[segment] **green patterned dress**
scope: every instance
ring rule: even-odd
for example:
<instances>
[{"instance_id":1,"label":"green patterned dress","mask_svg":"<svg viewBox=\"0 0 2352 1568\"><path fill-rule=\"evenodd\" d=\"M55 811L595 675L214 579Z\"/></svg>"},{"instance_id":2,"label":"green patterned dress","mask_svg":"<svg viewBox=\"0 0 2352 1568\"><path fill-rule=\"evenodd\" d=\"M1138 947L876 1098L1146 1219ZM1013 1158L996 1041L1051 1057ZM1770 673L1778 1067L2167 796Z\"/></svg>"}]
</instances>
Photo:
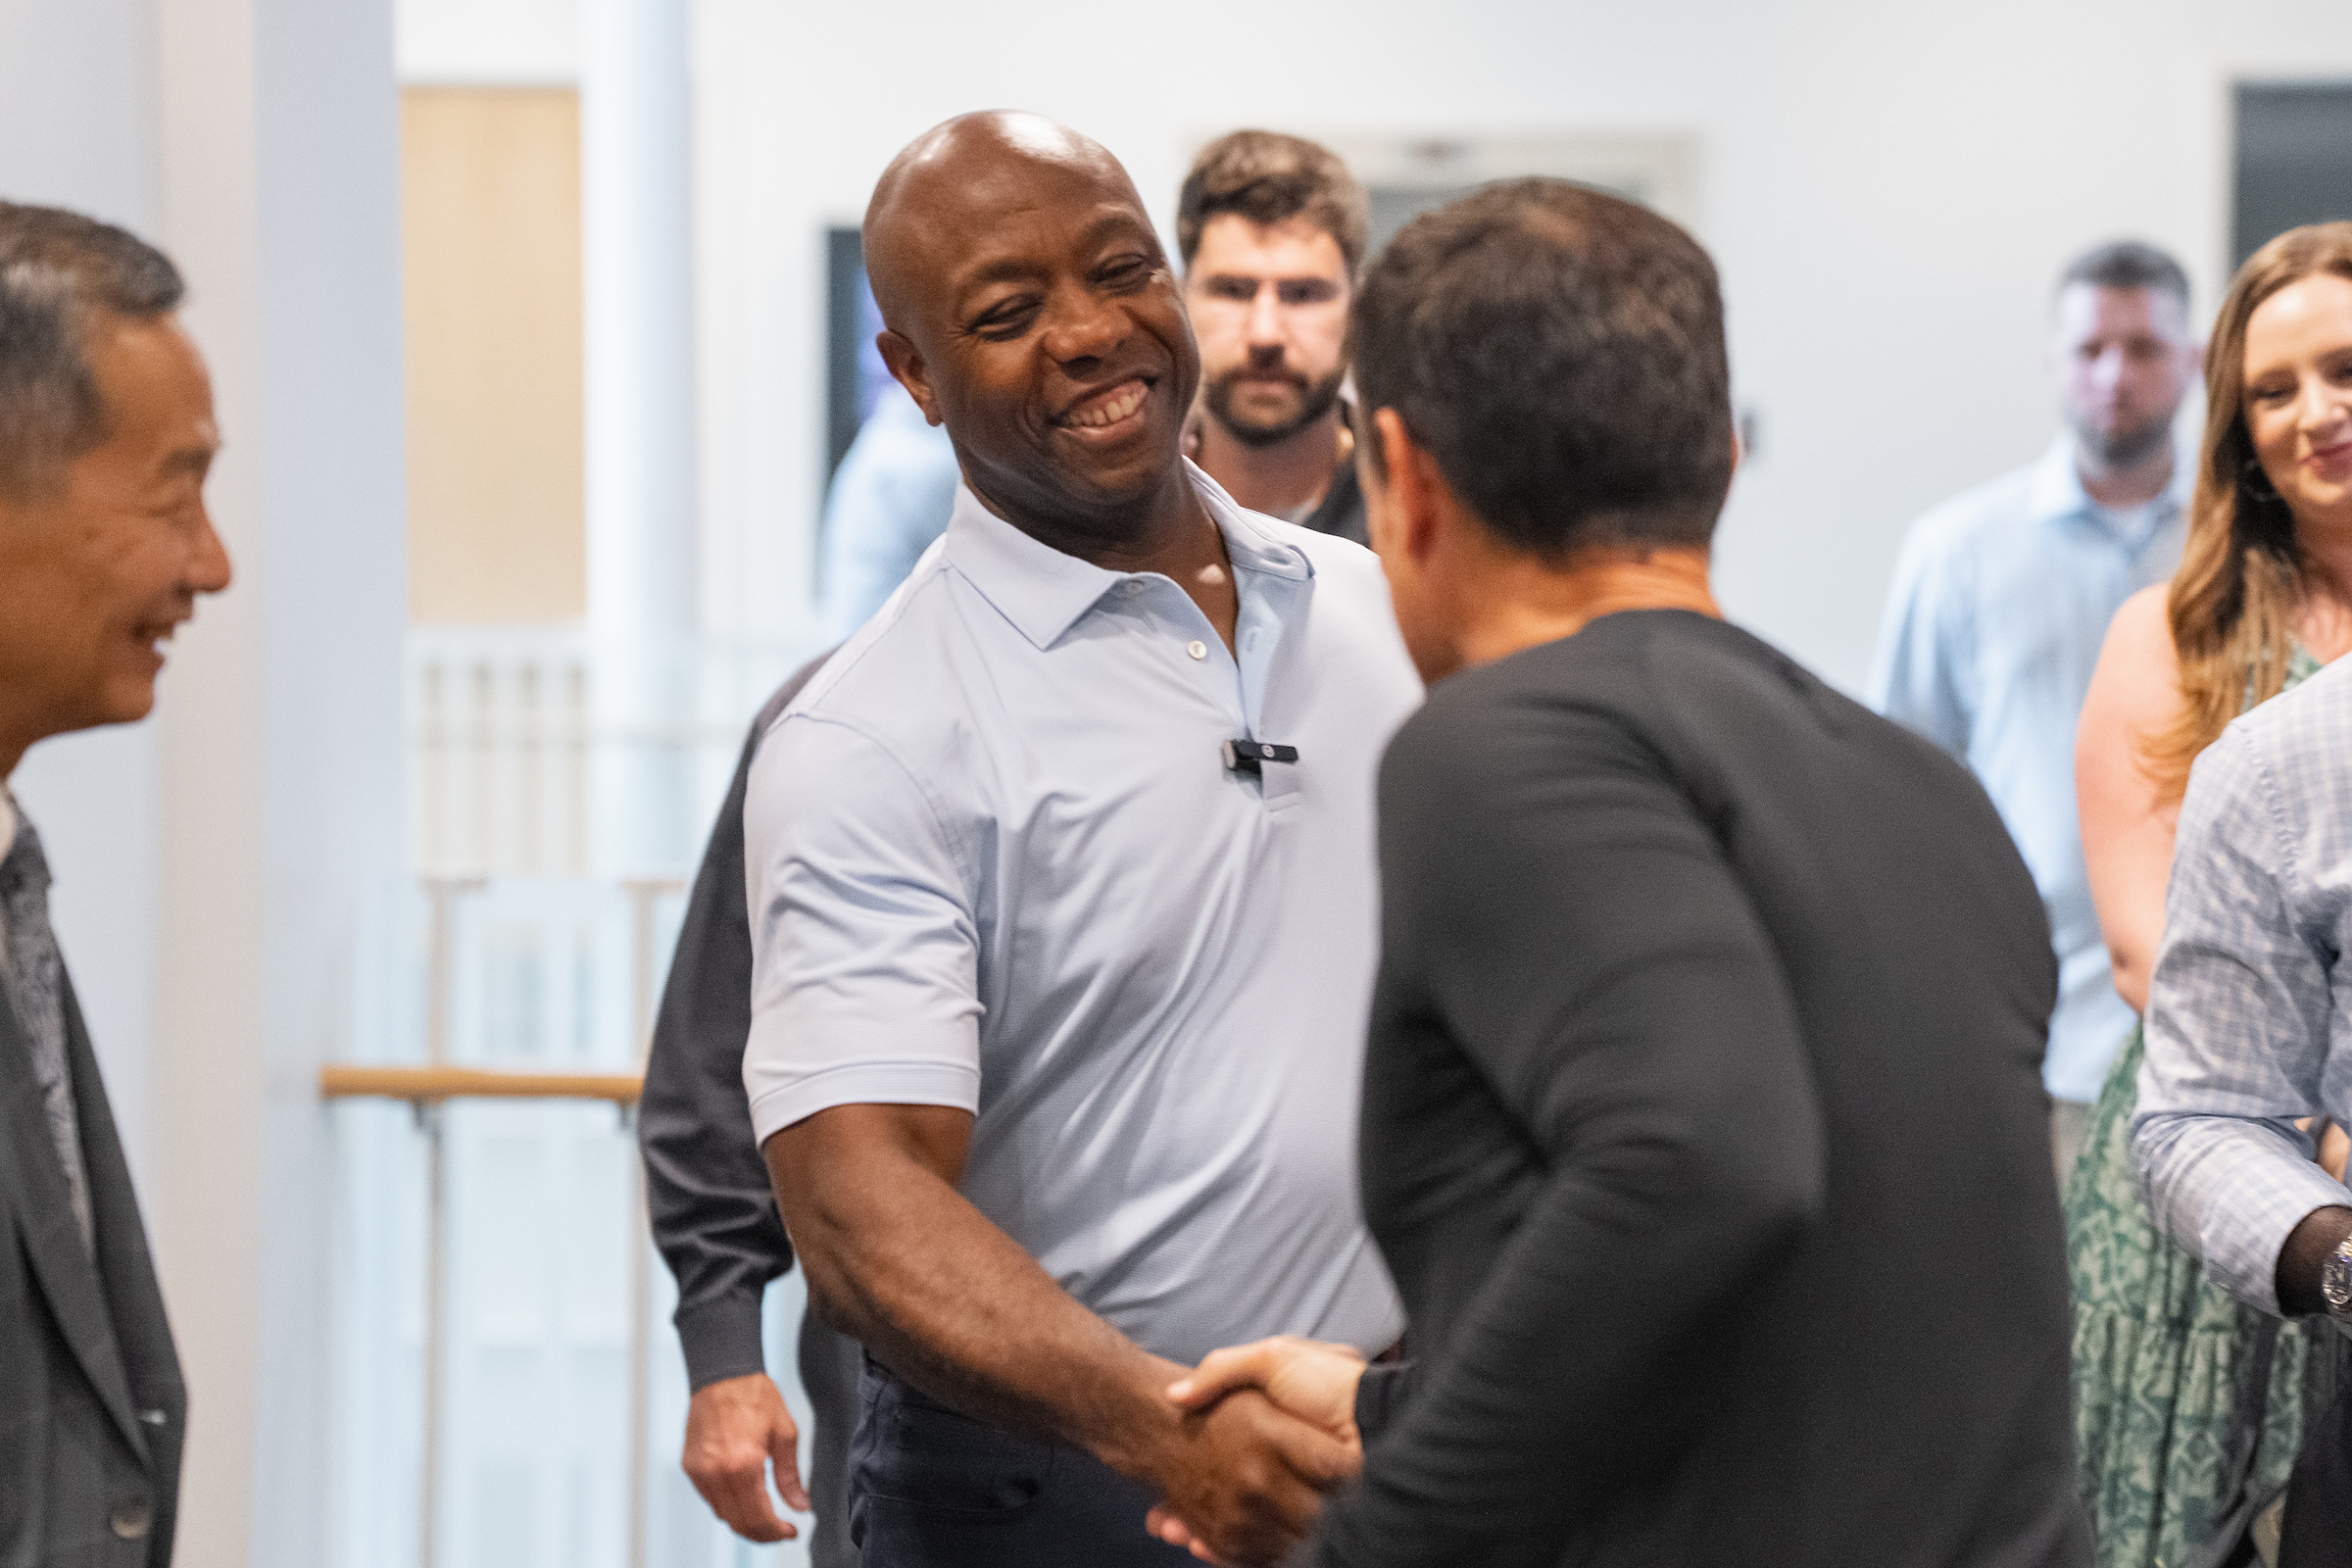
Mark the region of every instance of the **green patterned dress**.
<instances>
[{"instance_id":1,"label":"green patterned dress","mask_svg":"<svg viewBox=\"0 0 2352 1568\"><path fill-rule=\"evenodd\" d=\"M2082 1493L2095 1528L2097 1568L2175 1568L2209 1536L2219 1512L2230 1504L2239 1365L2262 1315L2204 1279L2200 1260L2158 1231L2137 1191L2129 1136L2144 1041L2134 1026L2107 1080L2091 1118L2085 1147L2063 1195L2075 1299L2073 1365L2076 1436ZM2278 1338L2257 1465L2262 1488L2284 1482L2300 1445L2306 1404L2324 1402L2324 1392L2308 1386L2326 1374L2328 1357L2312 1355L2304 1324L2289 1323ZM2298 644L2285 682L2290 688L2322 667Z\"/></svg>"}]
</instances>

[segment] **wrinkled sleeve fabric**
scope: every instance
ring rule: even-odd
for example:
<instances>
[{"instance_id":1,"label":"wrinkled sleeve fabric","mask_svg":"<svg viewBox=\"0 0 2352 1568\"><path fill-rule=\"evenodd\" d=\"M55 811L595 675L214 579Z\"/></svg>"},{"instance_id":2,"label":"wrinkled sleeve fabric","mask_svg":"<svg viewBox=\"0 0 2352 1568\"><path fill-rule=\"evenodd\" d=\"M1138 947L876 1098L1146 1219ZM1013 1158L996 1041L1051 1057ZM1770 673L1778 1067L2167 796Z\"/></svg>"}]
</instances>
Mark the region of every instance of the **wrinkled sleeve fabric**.
<instances>
[{"instance_id":1,"label":"wrinkled sleeve fabric","mask_svg":"<svg viewBox=\"0 0 2352 1568\"><path fill-rule=\"evenodd\" d=\"M2251 730L2235 724L2197 760L2181 810L2163 936L2152 976L2132 1149L2145 1198L2162 1228L2202 1258L2209 1274L2242 1301L2277 1315L2276 1261L2290 1231L2314 1209L2352 1202L2352 1196L2313 1161L2311 1141L2292 1124L2318 1110L2331 1024L2330 974L2335 956L2297 925L2297 869L2285 821L2295 803L2283 797Z\"/></svg>"},{"instance_id":2,"label":"wrinkled sleeve fabric","mask_svg":"<svg viewBox=\"0 0 2352 1568\"><path fill-rule=\"evenodd\" d=\"M1722 851L1656 754L1604 713L1546 720L1541 747L1522 746L1509 714L1466 722L1426 710L1392 746L1382 775L1383 956L1365 1085L1365 1104L1413 1105L1423 1074L1468 1068L1498 1100L1536 1152L1541 1177L1493 1272L1464 1298L1443 1347L1416 1342L1414 1365L1359 1390L1358 1407L1379 1425L1361 1479L1328 1511L1310 1559L1329 1568L1474 1562L1492 1568L1555 1564L1574 1531L1636 1478L1656 1473L1703 1428L1712 1411L1702 1368L1738 1319L1740 1302L1794 1251L1827 1200L1822 1116L1786 974ZM1432 1174L1374 1169L1382 1152L1365 1145L1367 1203L1431 1201Z\"/></svg>"},{"instance_id":3,"label":"wrinkled sleeve fabric","mask_svg":"<svg viewBox=\"0 0 2352 1568\"><path fill-rule=\"evenodd\" d=\"M744 896L744 799L758 736L823 662L820 657L788 679L754 722L692 888L655 1026L637 1120L653 1236L679 1288L675 1319L692 1387L765 1370L760 1308L766 1284L791 1267L792 1252L753 1133L742 1082L742 1059L750 1023L751 937Z\"/></svg>"},{"instance_id":4,"label":"wrinkled sleeve fabric","mask_svg":"<svg viewBox=\"0 0 2352 1568\"><path fill-rule=\"evenodd\" d=\"M1393 1417L1409 1399L1414 1381L1414 1364L1408 1360L1367 1366L1358 1381L1354 1408L1354 1415L1360 1440L1368 1445L1379 1439L1387 1430Z\"/></svg>"},{"instance_id":5,"label":"wrinkled sleeve fabric","mask_svg":"<svg viewBox=\"0 0 2352 1568\"><path fill-rule=\"evenodd\" d=\"M1931 740L1965 763L1971 738L1971 707L1966 688L1968 585L1963 563L1932 519L1914 528L1898 560L1870 678L1869 699L1873 709Z\"/></svg>"},{"instance_id":6,"label":"wrinkled sleeve fabric","mask_svg":"<svg viewBox=\"0 0 2352 1568\"><path fill-rule=\"evenodd\" d=\"M748 899L753 945L752 1017L742 1076L759 1141L824 1109L848 1103L940 1104L978 1111L978 934L970 900L965 846L955 840L934 798L882 740L845 721L806 712L788 714L771 731L753 765L745 816Z\"/></svg>"}]
</instances>

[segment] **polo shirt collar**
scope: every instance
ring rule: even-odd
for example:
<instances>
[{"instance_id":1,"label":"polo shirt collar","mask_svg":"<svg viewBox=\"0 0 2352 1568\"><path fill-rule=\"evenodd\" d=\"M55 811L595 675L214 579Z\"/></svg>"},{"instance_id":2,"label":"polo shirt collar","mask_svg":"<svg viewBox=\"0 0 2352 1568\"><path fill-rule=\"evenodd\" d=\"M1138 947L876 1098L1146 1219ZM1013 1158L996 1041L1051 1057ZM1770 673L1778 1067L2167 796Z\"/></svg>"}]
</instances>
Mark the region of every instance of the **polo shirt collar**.
<instances>
[{"instance_id":1,"label":"polo shirt collar","mask_svg":"<svg viewBox=\"0 0 2352 1568\"><path fill-rule=\"evenodd\" d=\"M1138 574L1110 571L1042 543L997 515L966 485L959 482L945 538L946 560L1038 649L1050 648L1114 585ZM1314 574L1304 553L1281 541L1267 520L1239 508L1211 478L1186 459L1186 471L1219 528L1235 569L1302 582Z\"/></svg>"},{"instance_id":2,"label":"polo shirt collar","mask_svg":"<svg viewBox=\"0 0 2352 1568\"><path fill-rule=\"evenodd\" d=\"M2103 511L2083 488L2075 460L2075 439L2070 433L2060 433L2034 471L2028 494L2028 510L2036 519L2054 521L2077 517L2104 519ZM2177 513L2186 509L2193 492L2197 458L2193 445L2175 437L2173 477L2155 503L2158 513Z\"/></svg>"}]
</instances>

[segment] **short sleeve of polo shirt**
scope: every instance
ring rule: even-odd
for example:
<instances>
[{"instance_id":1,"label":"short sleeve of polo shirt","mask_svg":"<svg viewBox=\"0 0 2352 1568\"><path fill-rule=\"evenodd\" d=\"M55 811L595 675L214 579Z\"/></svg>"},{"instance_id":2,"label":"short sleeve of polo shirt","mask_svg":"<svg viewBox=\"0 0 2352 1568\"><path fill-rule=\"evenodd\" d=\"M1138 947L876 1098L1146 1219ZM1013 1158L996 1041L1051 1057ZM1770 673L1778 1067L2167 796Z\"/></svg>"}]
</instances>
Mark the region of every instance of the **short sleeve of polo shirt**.
<instances>
[{"instance_id":1,"label":"short sleeve of polo shirt","mask_svg":"<svg viewBox=\"0 0 2352 1568\"><path fill-rule=\"evenodd\" d=\"M962 859L932 796L885 745L854 725L816 713L793 713L771 730L755 761L745 804L746 868L753 946L752 1020L742 1068L757 1139L760 1140L831 1106L853 1103L941 1104L977 1112L980 1100L978 939Z\"/></svg>"}]
</instances>

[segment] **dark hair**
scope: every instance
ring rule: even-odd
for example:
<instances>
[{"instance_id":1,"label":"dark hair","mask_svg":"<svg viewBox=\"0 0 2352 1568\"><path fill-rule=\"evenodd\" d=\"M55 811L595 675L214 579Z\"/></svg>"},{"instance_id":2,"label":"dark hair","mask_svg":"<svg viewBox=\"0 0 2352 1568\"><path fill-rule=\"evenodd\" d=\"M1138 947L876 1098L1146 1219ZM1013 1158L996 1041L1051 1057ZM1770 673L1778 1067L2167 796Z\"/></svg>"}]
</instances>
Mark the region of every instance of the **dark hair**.
<instances>
[{"instance_id":1,"label":"dark hair","mask_svg":"<svg viewBox=\"0 0 2352 1568\"><path fill-rule=\"evenodd\" d=\"M2059 293L2076 284L2104 288L2155 288L2170 293L2185 310L2190 300L2190 286L2186 273L2171 255L2147 243L2128 239L2105 242L2077 257L2062 272L2058 286Z\"/></svg>"},{"instance_id":2,"label":"dark hair","mask_svg":"<svg viewBox=\"0 0 2352 1568\"><path fill-rule=\"evenodd\" d=\"M56 480L65 463L106 437L108 414L87 355L88 326L98 313L147 319L176 309L185 292L180 274L163 254L122 229L65 210L0 201L0 491L18 495L37 494Z\"/></svg>"},{"instance_id":3,"label":"dark hair","mask_svg":"<svg viewBox=\"0 0 2352 1568\"><path fill-rule=\"evenodd\" d=\"M1642 207L1562 179L1531 178L1492 185L1414 220L1384 251L1365 276L1351 312L1348 351L1357 383L1361 440L1380 472L1384 458L1369 419L1377 409L1393 408L1464 503L1496 534L1515 547L1552 556L1592 547L1642 549L1707 545L1732 477L1734 440L1722 306L1716 271L1705 252L1679 226Z\"/></svg>"},{"instance_id":4,"label":"dark hair","mask_svg":"<svg viewBox=\"0 0 2352 1568\"><path fill-rule=\"evenodd\" d=\"M1245 128L1220 138L1200 152L1180 190L1177 224L1178 248L1185 267L1191 267L1208 219L1230 212L1264 226L1301 216L1334 237L1351 277L1363 263L1370 204L1365 190L1336 154L1312 141L1277 132Z\"/></svg>"}]
</instances>

